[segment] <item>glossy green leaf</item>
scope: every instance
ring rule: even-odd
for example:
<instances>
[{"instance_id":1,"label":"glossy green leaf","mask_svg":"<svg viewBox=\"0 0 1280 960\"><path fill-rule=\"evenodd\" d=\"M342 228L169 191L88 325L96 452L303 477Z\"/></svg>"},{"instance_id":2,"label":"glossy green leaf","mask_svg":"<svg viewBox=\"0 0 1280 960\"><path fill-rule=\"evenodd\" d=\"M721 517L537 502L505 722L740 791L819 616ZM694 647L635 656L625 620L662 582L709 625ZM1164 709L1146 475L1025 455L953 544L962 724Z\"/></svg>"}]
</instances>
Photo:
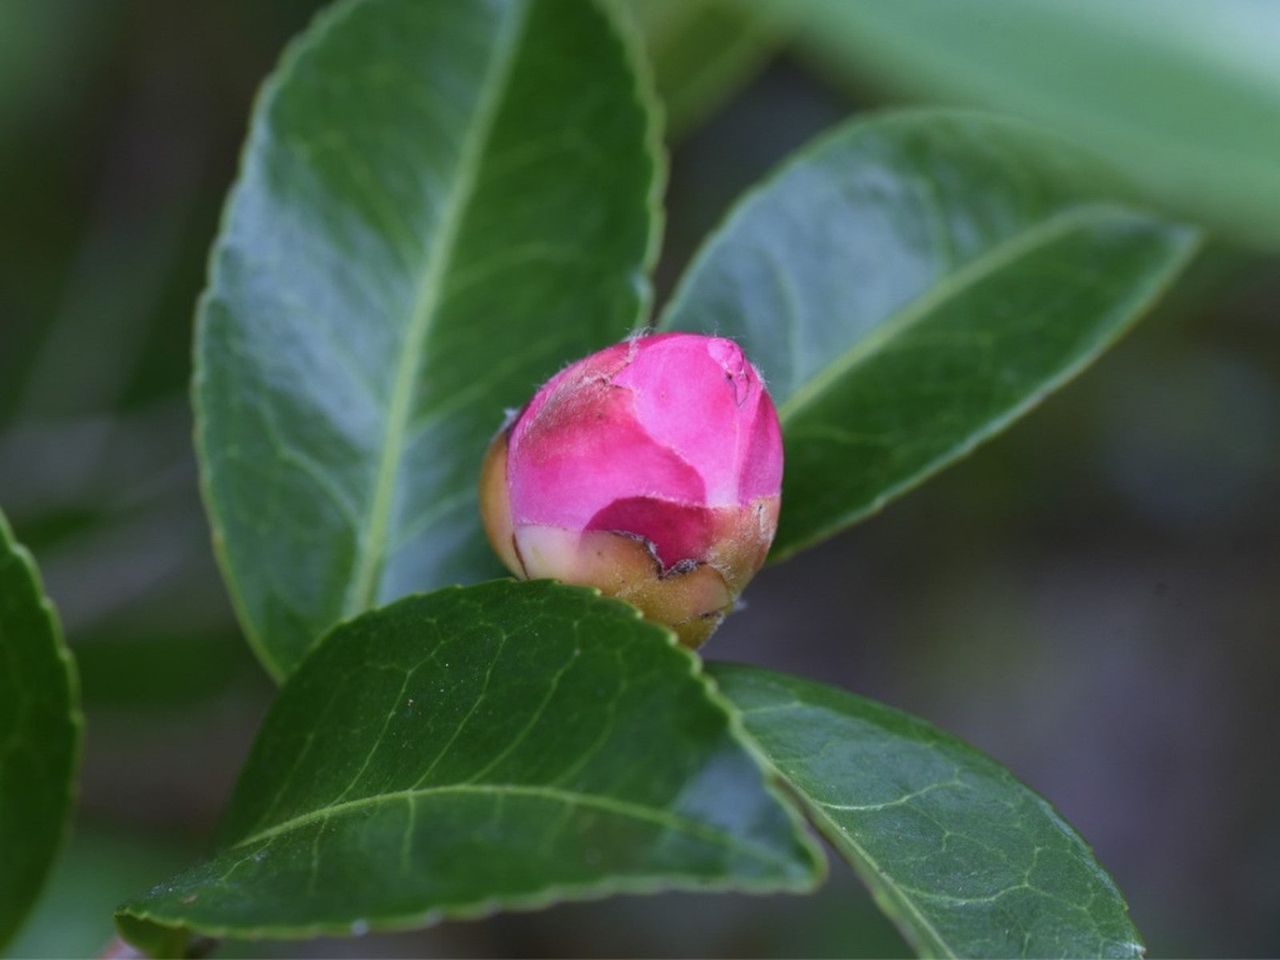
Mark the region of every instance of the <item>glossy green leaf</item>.
<instances>
[{"instance_id":1,"label":"glossy green leaf","mask_svg":"<svg viewBox=\"0 0 1280 960\"><path fill-rule=\"evenodd\" d=\"M556 900L663 889L801 890L811 888L822 868L798 816L767 787L755 756L738 737L736 719L698 674L698 661L664 629L639 618L634 609L588 590L543 582L496 581L407 599L341 625L320 644L285 685L264 724L231 802L220 854L125 906L121 931L148 944L167 929L240 937L294 937L422 926L442 918L540 906Z\"/></svg>"},{"instance_id":2,"label":"glossy green leaf","mask_svg":"<svg viewBox=\"0 0 1280 960\"><path fill-rule=\"evenodd\" d=\"M1014 122L958 111L905 111L845 125L807 149L738 206L698 256L666 311L663 327L710 331L737 338L762 371L779 406L786 451L782 514L773 557L783 557L867 515L996 432L1083 368L1143 312L1185 264L1196 243L1193 231L1111 203L1120 188L1106 171L1060 142Z\"/></svg>"},{"instance_id":3,"label":"glossy green leaf","mask_svg":"<svg viewBox=\"0 0 1280 960\"><path fill-rule=\"evenodd\" d=\"M4 515L0 513L0 947L11 939L35 902L67 833L75 790L75 775L79 762L82 727L74 663L65 645L53 607L43 592L37 569L28 552L16 543Z\"/></svg>"},{"instance_id":4,"label":"glossy green leaf","mask_svg":"<svg viewBox=\"0 0 1280 960\"><path fill-rule=\"evenodd\" d=\"M781 40L773 18L765 17L737 0L631 0L629 5L638 23L653 74L655 88L663 107L667 139L679 140L750 80L777 49Z\"/></svg>"},{"instance_id":5,"label":"glossy green leaf","mask_svg":"<svg viewBox=\"0 0 1280 960\"><path fill-rule=\"evenodd\" d=\"M742 711L744 722L776 770L808 806L812 820L864 879L879 904L922 955L944 957L1139 957L1144 949L1119 891L1080 837L1048 803L991 759L922 720L831 687L747 666L716 664L709 668L720 688Z\"/></svg>"},{"instance_id":6,"label":"glossy green leaf","mask_svg":"<svg viewBox=\"0 0 1280 960\"><path fill-rule=\"evenodd\" d=\"M1167 207L1274 250L1280 246L1280 8L1267 0L1205 0L1171 3L1166 0L947 0L896 0L886 3L839 0L780 0L767 6L793 17L796 28L823 58L838 63L841 69L909 94L984 105L1043 123L1102 153Z\"/></svg>"},{"instance_id":7,"label":"glossy green leaf","mask_svg":"<svg viewBox=\"0 0 1280 960\"><path fill-rule=\"evenodd\" d=\"M195 385L199 451L207 500L225 573L247 633L269 671L284 677L323 630L342 618L417 590L483 578L499 569L480 531L475 490L481 455L508 407L518 406L559 364L626 335L648 304L646 272L655 244L659 163L645 93L639 88L626 44L596 4L576 0L430 3L384 0L338 4L293 45L262 94L212 261L210 282L198 315Z\"/></svg>"}]
</instances>

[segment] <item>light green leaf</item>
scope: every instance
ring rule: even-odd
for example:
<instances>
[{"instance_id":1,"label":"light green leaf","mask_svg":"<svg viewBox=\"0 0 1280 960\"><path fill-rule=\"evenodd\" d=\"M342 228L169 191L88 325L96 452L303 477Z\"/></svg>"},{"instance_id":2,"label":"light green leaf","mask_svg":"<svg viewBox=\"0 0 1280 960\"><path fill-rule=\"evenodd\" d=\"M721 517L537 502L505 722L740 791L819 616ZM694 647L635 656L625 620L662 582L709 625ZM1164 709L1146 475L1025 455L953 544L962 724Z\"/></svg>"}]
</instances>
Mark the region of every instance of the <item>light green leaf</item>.
<instances>
[{"instance_id":1,"label":"light green leaf","mask_svg":"<svg viewBox=\"0 0 1280 960\"><path fill-rule=\"evenodd\" d=\"M989 758L920 719L824 685L747 666L716 664L708 666L721 690L741 709L749 733L754 736L777 771L808 806L814 822L861 875L880 905L923 957L1140 957L1144 949L1121 894L1082 839L1049 804Z\"/></svg>"},{"instance_id":2,"label":"light green leaf","mask_svg":"<svg viewBox=\"0 0 1280 960\"><path fill-rule=\"evenodd\" d=\"M665 889L806 890L821 874L820 859L793 810L770 791L752 752L738 739L735 717L698 674L698 661L663 628L642 620L632 608L587 590L543 582L499 581L407 599L340 626L321 643L288 681L265 721L226 815L221 853L125 906L121 932L148 945L176 930L233 937L298 937L423 926L440 919L545 905L556 900Z\"/></svg>"},{"instance_id":3,"label":"light green leaf","mask_svg":"<svg viewBox=\"0 0 1280 960\"><path fill-rule=\"evenodd\" d=\"M660 165L645 93L639 89L627 46L597 5L579 0L431 2L343 2L325 14L289 51L263 91L212 261L211 278L198 317L195 384L199 451L207 500L227 580L247 634L272 675L284 677L321 632L342 618L417 590L489 576L498 569L480 531L475 490L482 452L504 416L564 362L624 336L644 312L650 295L646 274L655 245Z\"/></svg>"},{"instance_id":4,"label":"light green leaf","mask_svg":"<svg viewBox=\"0 0 1280 960\"><path fill-rule=\"evenodd\" d=\"M30 554L16 542L4 516L0 513L0 948L14 936L38 897L68 830L81 747L82 727L74 662L64 644L54 609L43 593L38 573Z\"/></svg>"},{"instance_id":5,"label":"light green leaf","mask_svg":"<svg viewBox=\"0 0 1280 960\"><path fill-rule=\"evenodd\" d=\"M652 69L656 91L664 107L666 135L671 141L680 139L749 81L779 47L781 39L774 18L763 16L737 0L632 0L628 5L636 18Z\"/></svg>"},{"instance_id":6,"label":"light green leaf","mask_svg":"<svg viewBox=\"0 0 1280 960\"><path fill-rule=\"evenodd\" d=\"M733 336L760 367L779 406L786 452L782 515L773 557L784 557L871 513L999 430L1085 367L1146 309L1184 265L1195 246L1195 232L1113 204L1119 188L1106 171L1062 143L1018 123L961 111L907 111L850 123L819 140L743 201L697 257L668 308L661 326Z\"/></svg>"},{"instance_id":7,"label":"light green leaf","mask_svg":"<svg viewBox=\"0 0 1280 960\"><path fill-rule=\"evenodd\" d=\"M1280 249L1280 8L1268 0L1206 0L1170 3L1165 0L947 0L897 0L887 3L834 0L782 0L766 6L794 18L796 28L821 57L850 72L908 94L982 105L1035 120L1095 149L1141 184L1161 205L1271 250Z\"/></svg>"}]
</instances>

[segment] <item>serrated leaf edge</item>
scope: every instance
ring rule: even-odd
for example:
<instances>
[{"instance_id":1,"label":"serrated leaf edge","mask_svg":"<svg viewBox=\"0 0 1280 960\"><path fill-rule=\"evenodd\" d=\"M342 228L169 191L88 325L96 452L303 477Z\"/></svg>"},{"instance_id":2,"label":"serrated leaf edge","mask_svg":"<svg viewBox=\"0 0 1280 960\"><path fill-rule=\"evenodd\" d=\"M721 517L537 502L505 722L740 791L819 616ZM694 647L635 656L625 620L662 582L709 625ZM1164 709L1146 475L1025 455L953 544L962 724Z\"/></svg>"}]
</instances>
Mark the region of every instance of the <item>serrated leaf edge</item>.
<instances>
[{"instance_id":1,"label":"serrated leaf edge","mask_svg":"<svg viewBox=\"0 0 1280 960\"><path fill-rule=\"evenodd\" d=\"M953 960L960 957L922 914L911 898L866 850L785 775L761 748L761 755L770 770L788 789L805 812L805 816L842 856L867 887L880 910L891 920L904 938L922 957L941 957ZM731 670L746 669L758 675L776 675L818 686L827 692L879 711L891 713L942 742L961 747L1029 794L1055 827L1080 845L1088 855L1091 869L1114 893L1136 939L1123 945L1133 948L1132 956L1145 957L1146 947L1130 916L1129 904L1116 882L1097 857L1092 845L1080 834L1046 797L1020 779L1002 763L965 739L939 727L924 718L889 705L807 677L792 676L749 664L722 661L715 664ZM904 925L894 910L908 911L929 935L927 941L918 936L916 930ZM861 861L850 858L841 847L846 843ZM823 708L798 701L797 706ZM872 718L864 722L879 724Z\"/></svg>"},{"instance_id":2,"label":"serrated leaf edge","mask_svg":"<svg viewBox=\"0 0 1280 960\"><path fill-rule=\"evenodd\" d=\"M739 709L720 692L713 679L702 669L703 662L697 654L680 644L674 631L646 619L638 609L620 599L604 596L599 589L548 581L527 581L551 583L568 592L591 595L630 614L632 618L660 629L667 645L685 660L687 676L701 685L709 703L723 714L729 734L746 752L760 773L763 790L785 811L797 848L807 855L809 871L805 878L783 883L770 880L696 879L681 875L623 878L577 884L552 884L534 893L491 897L425 911L369 919L363 922L240 927L228 925L187 925L181 917L164 918L154 912L125 904L115 914L120 935L128 939L122 920L146 923L164 931L182 931L188 935L241 939L302 939L320 936L351 936L369 932L400 932L425 928L446 920L478 919L502 912L532 912L563 902L591 902L622 894L645 895L667 892L807 893L819 886L826 876L828 862L796 801L776 784L773 767L746 729ZM409 595L374 611L357 613L326 631L325 637L365 616L434 595L463 591L464 586L454 585L440 590ZM252 842L252 838L229 845L226 849ZM316 655L319 642L303 658ZM518 582L508 578L494 582Z\"/></svg>"},{"instance_id":3,"label":"serrated leaf edge","mask_svg":"<svg viewBox=\"0 0 1280 960\"><path fill-rule=\"evenodd\" d=\"M941 468L962 459L1038 405L1046 397L1074 379L1143 317L1171 286L1202 245L1201 230L1118 202L1083 200L993 247L943 280L972 268L982 273L982 263L1006 247L1026 245L1025 238L1061 218L1087 210L1129 216L1165 226L1178 237L1178 247L1161 277L1140 296L1132 312L1086 353L1010 411L973 434L903 482L887 489L869 504L844 515L803 538L772 548L766 562L772 564L785 560L878 513L888 503L934 477ZM977 121L1020 130L1028 137L1072 151L1094 167L1099 177L1114 185L1117 196L1138 196L1135 187L1110 165L1092 153L1036 125L1017 118L978 109L942 107L887 108L870 116L855 116L823 132L787 156L754 185L739 195L720 221L703 240L678 280L675 290L651 327L662 331L684 307L696 277L741 220L772 187L792 171L845 139L868 130L942 122ZM911 322L899 322L900 317L917 312L919 302L935 300L932 288L885 320L898 332ZM797 406L790 397L778 407L785 437L785 423ZM865 336L847 349L845 357L863 352Z\"/></svg>"},{"instance_id":4,"label":"serrated leaf edge","mask_svg":"<svg viewBox=\"0 0 1280 960\"><path fill-rule=\"evenodd\" d=\"M193 446L197 456L197 482L210 530L212 551L227 588L228 596L247 643L270 677L279 684L288 675L264 641L244 599L237 575L228 556L224 528L214 494L205 433L202 396L204 381L203 365L200 361L206 325L203 319L215 300L216 279L220 274L219 263L222 253L222 237L227 234L232 214L244 189L252 153L258 140L258 119L275 99L281 87L291 76L298 60L366 0L338 0L315 14L308 26L287 42L276 65L257 90L250 109L247 133L238 156L235 178L223 203L213 241L206 258L205 283L194 310L191 352L192 376L189 395L193 413Z\"/></svg>"},{"instance_id":5,"label":"serrated leaf edge","mask_svg":"<svg viewBox=\"0 0 1280 960\"><path fill-rule=\"evenodd\" d=\"M193 412L193 444L198 456L198 485L210 529L212 550L246 641L274 682L282 683L289 673L268 646L248 608L227 551L224 525L217 510L208 461L202 401L202 365L199 361L205 324L201 321L215 298L218 263L231 215L244 188L246 174L256 142L257 123L294 72L297 63L312 47L322 44L329 33L368 0L339 0L316 13L309 25L287 42L277 64L256 92L250 111L248 133L238 156L236 177L225 199L206 261L204 286L195 306L191 355L193 372L189 394ZM645 145L650 174L645 203L649 214L647 246L637 275L632 279L639 293L636 326L643 325L652 312L653 286L651 278L661 250L665 219L663 201L670 169L663 136L663 112L639 35L617 8L617 0L588 0L622 48L633 82L632 89L635 100L646 120ZM328 631L324 631L312 640L313 648ZM526 15L528 5L538 0L525 0Z\"/></svg>"},{"instance_id":6,"label":"serrated leaf edge","mask_svg":"<svg viewBox=\"0 0 1280 960\"><path fill-rule=\"evenodd\" d=\"M877 514L890 503L936 477L944 468L962 460L1036 408L1050 396L1079 377L1104 353L1118 342L1162 299L1200 248L1200 233L1194 228L1162 221L1126 207L1106 204L1091 204L1062 215L1062 219L1079 221L1078 225L1123 217L1164 225L1170 234L1165 260L1158 276L1145 282L1145 288L1133 298L1133 305L1121 321L1111 326L1072 361L1013 406L932 459L903 481L885 488L869 503L849 511L803 537L787 542L770 553L767 563L780 562L828 539L853 525Z\"/></svg>"}]
</instances>

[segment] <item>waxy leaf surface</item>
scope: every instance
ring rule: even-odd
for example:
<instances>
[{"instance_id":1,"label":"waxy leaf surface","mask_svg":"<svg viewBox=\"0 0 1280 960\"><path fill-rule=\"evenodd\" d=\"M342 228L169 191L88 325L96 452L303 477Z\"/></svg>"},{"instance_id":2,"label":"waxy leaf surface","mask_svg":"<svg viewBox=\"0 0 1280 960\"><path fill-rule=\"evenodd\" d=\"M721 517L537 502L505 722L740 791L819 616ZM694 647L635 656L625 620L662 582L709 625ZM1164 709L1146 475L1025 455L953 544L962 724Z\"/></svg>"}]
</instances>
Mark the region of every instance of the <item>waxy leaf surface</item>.
<instances>
[{"instance_id":1,"label":"waxy leaf surface","mask_svg":"<svg viewBox=\"0 0 1280 960\"><path fill-rule=\"evenodd\" d=\"M339 3L295 43L262 93L212 260L211 277L198 316L195 382L197 440L207 501L225 573L247 635L272 675L285 677L319 635L340 619L415 591L488 577L499 569L479 530L475 485L483 452L508 407L517 407L562 363L625 336L646 308L659 179L654 128L625 43L599 7L582 0L441 3L385 0Z\"/></svg>"},{"instance_id":2,"label":"waxy leaf surface","mask_svg":"<svg viewBox=\"0 0 1280 960\"><path fill-rule=\"evenodd\" d=\"M12 938L36 900L69 826L82 733L77 684L73 661L65 646L53 608L44 595L37 570L28 552L16 543L4 516L0 513L0 948Z\"/></svg>"},{"instance_id":3,"label":"waxy leaf surface","mask_svg":"<svg viewBox=\"0 0 1280 960\"><path fill-rule=\"evenodd\" d=\"M863 517L995 433L1081 369L1131 324L1175 276L1195 246L1194 232L1112 204L1121 189L1097 163L1021 124L961 111L906 111L846 124L805 150L741 202L695 260L664 315L661 327L712 332L737 339L765 376L780 412L786 449L782 512L773 557L782 558Z\"/></svg>"},{"instance_id":4,"label":"waxy leaf surface","mask_svg":"<svg viewBox=\"0 0 1280 960\"><path fill-rule=\"evenodd\" d=\"M708 667L723 693L741 710L747 728L777 771L808 806L812 820L864 879L878 902L921 955L940 957L1141 957L1142 944L1118 889L1079 836L1048 803L991 759L922 720L831 687L746 666L717 664Z\"/></svg>"},{"instance_id":5,"label":"waxy leaf surface","mask_svg":"<svg viewBox=\"0 0 1280 960\"><path fill-rule=\"evenodd\" d=\"M768 788L755 755L740 741L731 712L698 674L697 660L664 629L640 619L634 609L588 590L545 582L499 581L410 598L357 618L327 636L284 686L258 737L227 812L221 853L124 907L121 929L142 943L155 944L169 928L211 935L293 937L421 926L437 920L619 892L679 889L803 890L813 886L822 866L796 813Z\"/></svg>"},{"instance_id":6,"label":"waxy leaf surface","mask_svg":"<svg viewBox=\"0 0 1280 960\"><path fill-rule=\"evenodd\" d=\"M765 0L771 12L788 16L805 42L844 74L871 80L878 88L955 103L970 102L1038 122L1092 148L1132 177L1159 205L1271 250L1280 250L1280 9L1270 0L1208 0L1170 3L1165 0L949 0L896 0L884 4L841 0Z\"/></svg>"}]
</instances>

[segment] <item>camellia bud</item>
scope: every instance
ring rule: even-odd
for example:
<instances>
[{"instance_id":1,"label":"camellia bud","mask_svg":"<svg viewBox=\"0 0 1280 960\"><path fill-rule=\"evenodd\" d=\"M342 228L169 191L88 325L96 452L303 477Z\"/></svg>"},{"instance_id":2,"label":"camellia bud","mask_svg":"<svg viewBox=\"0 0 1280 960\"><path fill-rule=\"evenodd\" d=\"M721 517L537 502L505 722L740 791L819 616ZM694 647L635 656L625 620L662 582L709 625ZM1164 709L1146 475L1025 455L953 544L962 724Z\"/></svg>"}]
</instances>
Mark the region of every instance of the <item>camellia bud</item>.
<instances>
[{"instance_id":1,"label":"camellia bud","mask_svg":"<svg viewBox=\"0 0 1280 960\"><path fill-rule=\"evenodd\" d=\"M756 370L733 341L693 334L668 333L625 341L576 362L548 381L490 447L481 474L481 508L488 538L508 568L521 578L549 578L592 586L632 603L650 618L673 627L684 644L695 648L707 639L731 609L739 593L763 563L777 527L783 457L777 411Z\"/></svg>"}]
</instances>

